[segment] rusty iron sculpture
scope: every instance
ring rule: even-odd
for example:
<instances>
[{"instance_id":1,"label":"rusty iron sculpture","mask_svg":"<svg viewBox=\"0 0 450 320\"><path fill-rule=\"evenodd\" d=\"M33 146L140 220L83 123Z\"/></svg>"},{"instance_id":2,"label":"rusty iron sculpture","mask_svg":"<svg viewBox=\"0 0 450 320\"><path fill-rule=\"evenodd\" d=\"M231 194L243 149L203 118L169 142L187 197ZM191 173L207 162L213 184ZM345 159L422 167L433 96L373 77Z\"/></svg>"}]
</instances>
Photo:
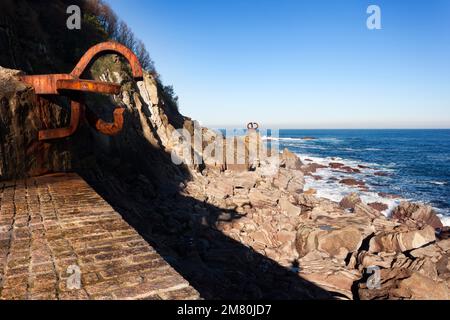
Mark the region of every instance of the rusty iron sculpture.
<instances>
[{"instance_id":1,"label":"rusty iron sculpture","mask_svg":"<svg viewBox=\"0 0 450 320\"><path fill-rule=\"evenodd\" d=\"M60 74L38 75L22 76L21 80L30 85L34 88L36 94L41 96L52 95L63 95L68 97L71 101L71 106L70 125L65 128L59 128L43 130L39 131L39 140L42 141L63 138L73 135L78 128L81 121L85 120L98 131L106 135L112 136L117 134L122 130L124 121L123 114L125 109L119 106L113 112L114 122L110 123L98 118L96 114L87 108L80 93L87 92L114 95L119 94L121 90L121 86L119 84L80 79L80 77L93 60L97 58L102 54L115 53L122 55L130 64L133 76L137 80L143 79L143 73L141 65L135 54L128 48L116 42L104 42L91 47L83 56L70 74Z\"/></svg>"},{"instance_id":2,"label":"rusty iron sculpture","mask_svg":"<svg viewBox=\"0 0 450 320\"><path fill-rule=\"evenodd\" d=\"M251 122L247 124L247 129L250 131L255 131L259 129L259 124L255 122Z\"/></svg>"}]
</instances>

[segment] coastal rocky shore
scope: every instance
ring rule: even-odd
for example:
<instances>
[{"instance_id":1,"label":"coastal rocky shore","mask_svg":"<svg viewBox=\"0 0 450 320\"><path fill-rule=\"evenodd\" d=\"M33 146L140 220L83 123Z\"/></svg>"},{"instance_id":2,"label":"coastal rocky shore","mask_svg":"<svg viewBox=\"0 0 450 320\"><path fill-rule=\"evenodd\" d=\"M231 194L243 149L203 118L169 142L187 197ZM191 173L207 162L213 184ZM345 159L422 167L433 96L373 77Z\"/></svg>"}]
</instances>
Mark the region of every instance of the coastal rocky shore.
<instances>
[{"instance_id":1,"label":"coastal rocky shore","mask_svg":"<svg viewBox=\"0 0 450 320\"><path fill-rule=\"evenodd\" d=\"M218 223L217 228L225 234L273 260L299 276L332 293L334 297L349 299L450 299L450 273L450 241L448 233L431 207L425 205L403 202L392 212L392 217L388 218L381 213L385 207L363 203L357 193L349 194L339 203L314 196L316 190L304 190L304 175L312 174L312 168L318 167L314 163L304 164L297 157L286 149L281 156L281 168L276 176L264 176L264 164L252 171L235 172L231 171L219 172L210 169L194 175L194 179L188 183L184 191L189 196L209 202L218 207L236 210L242 217L231 222L225 221Z\"/></svg>"},{"instance_id":2,"label":"coastal rocky shore","mask_svg":"<svg viewBox=\"0 0 450 320\"><path fill-rule=\"evenodd\" d=\"M170 153L180 153L182 148L172 137L173 130L183 128L193 133L194 121L183 116L166 101L151 74L146 73L143 81L134 84L118 60L112 65L116 69L97 76L101 79L128 84L121 95L114 99L127 106L127 126L119 137L85 139L90 130L86 127L70 141L41 145L34 140L39 127L64 123L67 117L55 103L38 100L31 90L17 79L18 71L0 69L0 115L2 134L0 141L0 175L9 178L59 171L77 171L148 241L207 299L235 298L252 299L450 299L450 234L431 207L403 201L388 218L382 213L387 208L380 203L364 203L356 190L365 188L362 181L348 179L340 183L355 187L355 191L337 202L318 197L317 190L305 189L305 177L314 175L323 165L311 161L303 162L287 149L282 152L275 173L271 161L253 161L241 166L214 164L195 166L176 165L171 162ZM330 167L347 172L361 170L334 163ZM202 127L203 136L214 138L214 132ZM208 161L201 151L194 148L191 152ZM46 117L43 124L40 119L44 109Z\"/></svg>"}]
</instances>

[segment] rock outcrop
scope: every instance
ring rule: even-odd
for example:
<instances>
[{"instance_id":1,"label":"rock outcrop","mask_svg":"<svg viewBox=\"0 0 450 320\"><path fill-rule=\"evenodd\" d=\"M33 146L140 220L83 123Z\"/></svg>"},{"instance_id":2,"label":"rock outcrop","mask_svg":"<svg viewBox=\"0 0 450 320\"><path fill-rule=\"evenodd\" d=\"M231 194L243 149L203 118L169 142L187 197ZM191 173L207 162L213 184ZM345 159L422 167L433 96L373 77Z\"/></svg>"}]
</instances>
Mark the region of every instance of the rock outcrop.
<instances>
[{"instance_id":1,"label":"rock outcrop","mask_svg":"<svg viewBox=\"0 0 450 320\"><path fill-rule=\"evenodd\" d=\"M424 205L418 204L414 204L406 202L403 202L393 211L392 216L393 218L398 220L403 223L409 225L421 227L425 225L429 225L436 229L443 227L442 223L434 211L432 207Z\"/></svg>"},{"instance_id":2,"label":"rock outcrop","mask_svg":"<svg viewBox=\"0 0 450 320\"><path fill-rule=\"evenodd\" d=\"M67 120L67 112L52 101L41 99L34 95L33 91L23 83L19 81L20 71L7 69L0 67L0 179L13 179L31 175L42 174L49 171L59 171L70 170L71 166L70 148L63 143L57 143L51 144L39 141L37 137L40 129L63 125Z\"/></svg>"}]
</instances>

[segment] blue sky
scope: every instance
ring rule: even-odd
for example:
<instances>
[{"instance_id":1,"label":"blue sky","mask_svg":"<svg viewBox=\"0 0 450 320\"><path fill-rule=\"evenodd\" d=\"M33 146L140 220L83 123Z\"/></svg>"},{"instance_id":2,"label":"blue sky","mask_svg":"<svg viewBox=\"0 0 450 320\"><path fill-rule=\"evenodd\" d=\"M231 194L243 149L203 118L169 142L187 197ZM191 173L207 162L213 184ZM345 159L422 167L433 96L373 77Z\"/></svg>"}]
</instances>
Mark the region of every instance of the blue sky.
<instances>
[{"instance_id":1,"label":"blue sky","mask_svg":"<svg viewBox=\"0 0 450 320\"><path fill-rule=\"evenodd\" d=\"M241 126L250 121L260 122L264 127L304 128L450 128L450 0L270 0L107 0L118 15L130 25L136 35L144 41L165 84L172 84L180 99L180 109L182 113L212 127ZM381 8L382 30L370 30L366 27L367 7L373 3Z\"/></svg>"}]
</instances>

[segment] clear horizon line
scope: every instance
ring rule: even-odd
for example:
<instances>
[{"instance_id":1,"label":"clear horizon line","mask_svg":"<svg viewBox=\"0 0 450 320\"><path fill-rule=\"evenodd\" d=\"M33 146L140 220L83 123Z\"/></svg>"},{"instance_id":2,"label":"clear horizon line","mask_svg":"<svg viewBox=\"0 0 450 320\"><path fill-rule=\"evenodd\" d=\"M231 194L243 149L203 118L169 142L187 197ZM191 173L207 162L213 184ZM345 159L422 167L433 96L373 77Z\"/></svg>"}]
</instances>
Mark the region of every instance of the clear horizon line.
<instances>
[{"instance_id":1,"label":"clear horizon line","mask_svg":"<svg viewBox=\"0 0 450 320\"><path fill-rule=\"evenodd\" d=\"M275 128L283 130L450 130L450 127L439 127L433 128L425 127L421 127L401 128L397 127L363 128L335 128L331 127L327 128L307 128L295 127L273 126L261 126L260 129L271 129ZM234 126L232 125L214 125L202 124L202 126L213 128L245 128L245 126L239 125Z\"/></svg>"}]
</instances>

